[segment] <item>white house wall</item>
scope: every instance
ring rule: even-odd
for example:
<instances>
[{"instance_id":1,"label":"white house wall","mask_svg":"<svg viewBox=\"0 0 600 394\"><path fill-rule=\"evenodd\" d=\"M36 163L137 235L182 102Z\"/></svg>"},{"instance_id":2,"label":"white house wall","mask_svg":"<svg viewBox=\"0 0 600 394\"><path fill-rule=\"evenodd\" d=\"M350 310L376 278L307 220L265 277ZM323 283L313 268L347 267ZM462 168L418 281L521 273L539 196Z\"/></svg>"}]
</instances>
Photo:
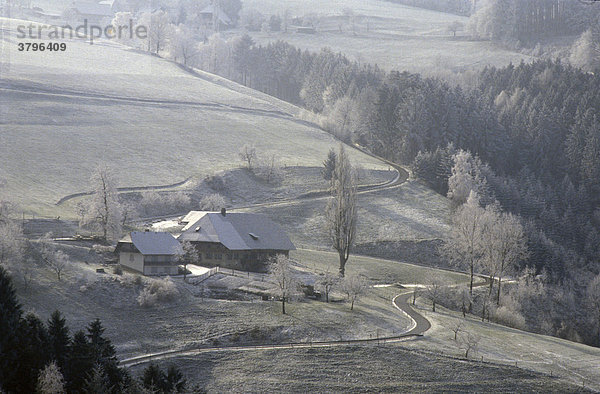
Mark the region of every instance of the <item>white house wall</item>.
<instances>
[{"instance_id":1,"label":"white house wall","mask_svg":"<svg viewBox=\"0 0 600 394\"><path fill-rule=\"evenodd\" d=\"M120 253L119 261L121 265L129 268L141 273L144 273L144 259L142 254L139 253L121 252Z\"/></svg>"}]
</instances>

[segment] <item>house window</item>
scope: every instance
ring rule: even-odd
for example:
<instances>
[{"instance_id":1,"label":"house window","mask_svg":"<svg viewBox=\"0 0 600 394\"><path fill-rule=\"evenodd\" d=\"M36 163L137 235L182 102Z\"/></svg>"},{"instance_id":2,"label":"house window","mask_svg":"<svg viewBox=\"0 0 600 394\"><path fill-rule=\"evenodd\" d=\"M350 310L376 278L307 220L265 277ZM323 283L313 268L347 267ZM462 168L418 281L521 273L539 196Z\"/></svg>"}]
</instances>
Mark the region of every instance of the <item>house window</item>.
<instances>
[{"instance_id":1,"label":"house window","mask_svg":"<svg viewBox=\"0 0 600 394\"><path fill-rule=\"evenodd\" d=\"M130 262L134 262L135 258L134 254L132 252L129 256L129 260Z\"/></svg>"},{"instance_id":2,"label":"house window","mask_svg":"<svg viewBox=\"0 0 600 394\"><path fill-rule=\"evenodd\" d=\"M214 258L213 257L212 253L206 253L206 259L210 260Z\"/></svg>"},{"instance_id":3,"label":"house window","mask_svg":"<svg viewBox=\"0 0 600 394\"><path fill-rule=\"evenodd\" d=\"M240 254L238 253L234 253L234 259L236 259L236 260L240 258Z\"/></svg>"},{"instance_id":4,"label":"house window","mask_svg":"<svg viewBox=\"0 0 600 394\"><path fill-rule=\"evenodd\" d=\"M158 268L153 266L152 268L151 266L151 273L153 274L157 274L158 272Z\"/></svg>"},{"instance_id":5,"label":"house window","mask_svg":"<svg viewBox=\"0 0 600 394\"><path fill-rule=\"evenodd\" d=\"M232 260L233 258L233 254L229 253L228 255L227 253L227 258L228 260Z\"/></svg>"},{"instance_id":6,"label":"house window","mask_svg":"<svg viewBox=\"0 0 600 394\"><path fill-rule=\"evenodd\" d=\"M222 254L220 253L216 253L215 255L215 259L220 260L222 260Z\"/></svg>"}]
</instances>

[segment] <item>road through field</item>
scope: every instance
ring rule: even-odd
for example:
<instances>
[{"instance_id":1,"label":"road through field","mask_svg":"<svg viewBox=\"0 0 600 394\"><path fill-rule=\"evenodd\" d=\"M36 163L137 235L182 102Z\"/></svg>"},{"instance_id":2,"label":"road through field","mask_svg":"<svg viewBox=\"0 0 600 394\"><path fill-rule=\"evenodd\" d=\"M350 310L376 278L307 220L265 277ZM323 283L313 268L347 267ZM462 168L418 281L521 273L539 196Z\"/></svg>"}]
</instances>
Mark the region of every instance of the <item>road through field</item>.
<instances>
[{"instance_id":1,"label":"road through field","mask_svg":"<svg viewBox=\"0 0 600 394\"><path fill-rule=\"evenodd\" d=\"M126 367L131 367L159 360L169 359L184 356L193 356L205 353L232 351L253 351L285 349L350 346L361 344L379 344L399 342L408 338L418 336L422 336L431 326L428 320L411 308L408 303L411 293L402 293L393 298L392 304L413 321L409 329L404 333L398 335L386 337L350 340L319 341L311 342L279 343L256 345L229 346L171 350L161 352L145 354L125 359L120 360L120 365Z\"/></svg>"}]
</instances>

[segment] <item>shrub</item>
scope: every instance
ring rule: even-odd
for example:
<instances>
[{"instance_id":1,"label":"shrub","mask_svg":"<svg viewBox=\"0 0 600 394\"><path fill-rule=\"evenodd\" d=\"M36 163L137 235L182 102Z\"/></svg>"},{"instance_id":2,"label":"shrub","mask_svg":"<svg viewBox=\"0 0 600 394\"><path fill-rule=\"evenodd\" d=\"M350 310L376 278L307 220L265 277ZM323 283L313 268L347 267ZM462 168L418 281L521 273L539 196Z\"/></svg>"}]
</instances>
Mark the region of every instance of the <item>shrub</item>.
<instances>
[{"instance_id":1,"label":"shrub","mask_svg":"<svg viewBox=\"0 0 600 394\"><path fill-rule=\"evenodd\" d=\"M226 187L225 182L222 176L220 175L212 175L207 177L206 176L205 181L208 186L214 190L219 192L225 190Z\"/></svg>"},{"instance_id":2,"label":"shrub","mask_svg":"<svg viewBox=\"0 0 600 394\"><path fill-rule=\"evenodd\" d=\"M137 299L140 306L145 307L151 307L155 305L159 302L166 302L175 300L179 294L177 288L169 276L161 280L151 280L141 292Z\"/></svg>"},{"instance_id":3,"label":"shrub","mask_svg":"<svg viewBox=\"0 0 600 394\"><path fill-rule=\"evenodd\" d=\"M526 329L526 322L524 317L517 311L511 310L505 306L501 306L494 312L494 319L498 323L514 328L519 329Z\"/></svg>"},{"instance_id":4,"label":"shrub","mask_svg":"<svg viewBox=\"0 0 600 394\"><path fill-rule=\"evenodd\" d=\"M200 202L199 205L199 209L206 211L218 211L222 208L226 207L226 202L223 196L217 193L216 193L205 196Z\"/></svg>"}]
</instances>

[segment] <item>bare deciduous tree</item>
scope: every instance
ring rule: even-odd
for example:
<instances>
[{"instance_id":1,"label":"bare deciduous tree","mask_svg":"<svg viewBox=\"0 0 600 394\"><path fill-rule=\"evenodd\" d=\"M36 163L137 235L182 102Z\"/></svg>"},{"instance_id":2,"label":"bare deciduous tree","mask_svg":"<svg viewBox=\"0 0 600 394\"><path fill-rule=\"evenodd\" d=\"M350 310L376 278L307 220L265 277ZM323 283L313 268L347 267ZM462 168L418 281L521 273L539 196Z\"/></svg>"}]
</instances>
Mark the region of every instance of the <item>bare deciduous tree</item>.
<instances>
[{"instance_id":1,"label":"bare deciduous tree","mask_svg":"<svg viewBox=\"0 0 600 394\"><path fill-rule=\"evenodd\" d=\"M468 332L465 335L461 336L461 340L459 341L459 345L465 352L465 358L468 358L470 353L476 353L477 351L480 340L480 338L478 335Z\"/></svg>"},{"instance_id":2,"label":"bare deciduous tree","mask_svg":"<svg viewBox=\"0 0 600 394\"><path fill-rule=\"evenodd\" d=\"M453 323L450 328L454 334L454 339L456 342L458 334L458 333L462 331L464 324L463 322L459 320Z\"/></svg>"},{"instance_id":3,"label":"bare deciduous tree","mask_svg":"<svg viewBox=\"0 0 600 394\"><path fill-rule=\"evenodd\" d=\"M432 311L435 312L436 304L438 304L443 295L443 283L441 279L437 276L433 276L428 282L427 286L425 288L425 292L426 296L432 303Z\"/></svg>"},{"instance_id":4,"label":"bare deciduous tree","mask_svg":"<svg viewBox=\"0 0 600 394\"><path fill-rule=\"evenodd\" d=\"M257 159L256 149L254 146L244 145L240 150L238 154L239 154L240 159L246 163L248 169L252 171L254 164Z\"/></svg>"},{"instance_id":5,"label":"bare deciduous tree","mask_svg":"<svg viewBox=\"0 0 600 394\"><path fill-rule=\"evenodd\" d=\"M298 293L298 282L292 271L291 264L291 260L284 255L280 254L270 259L269 266L269 273L276 286L275 290L282 303L282 313L286 315L285 305L286 301L289 301L292 297Z\"/></svg>"},{"instance_id":6,"label":"bare deciduous tree","mask_svg":"<svg viewBox=\"0 0 600 394\"><path fill-rule=\"evenodd\" d=\"M67 255L63 252L59 250L51 250L51 249L42 254L45 262L56 274L59 281L61 280L61 276L64 271L67 267L69 263L69 259Z\"/></svg>"},{"instance_id":7,"label":"bare deciduous tree","mask_svg":"<svg viewBox=\"0 0 600 394\"><path fill-rule=\"evenodd\" d=\"M352 275L345 278L342 282L342 288L343 292L347 295L348 299L351 303L351 310L353 310L354 303L358 298L366 293L369 287L367 282L364 277L357 275Z\"/></svg>"},{"instance_id":8,"label":"bare deciduous tree","mask_svg":"<svg viewBox=\"0 0 600 394\"><path fill-rule=\"evenodd\" d=\"M103 240L107 240L111 237L116 237L120 236L122 225L121 217L122 213L117 192L115 178L111 169L105 165L101 165L95 171L92 177L94 191L89 202L87 222L92 228L101 232Z\"/></svg>"},{"instance_id":9,"label":"bare deciduous tree","mask_svg":"<svg viewBox=\"0 0 600 394\"><path fill-rule=\"evenodd\" d=\"M357 188L355 176L348 157L342 144L337 157L332 186L332 191L333 197L329 202L327 208L327 230L334 249L338 252L339 258L339 273L343 277L345 273L345 266L349 257L354 241L356 233L357 213Z\"/></svg>"}]
</instances>

